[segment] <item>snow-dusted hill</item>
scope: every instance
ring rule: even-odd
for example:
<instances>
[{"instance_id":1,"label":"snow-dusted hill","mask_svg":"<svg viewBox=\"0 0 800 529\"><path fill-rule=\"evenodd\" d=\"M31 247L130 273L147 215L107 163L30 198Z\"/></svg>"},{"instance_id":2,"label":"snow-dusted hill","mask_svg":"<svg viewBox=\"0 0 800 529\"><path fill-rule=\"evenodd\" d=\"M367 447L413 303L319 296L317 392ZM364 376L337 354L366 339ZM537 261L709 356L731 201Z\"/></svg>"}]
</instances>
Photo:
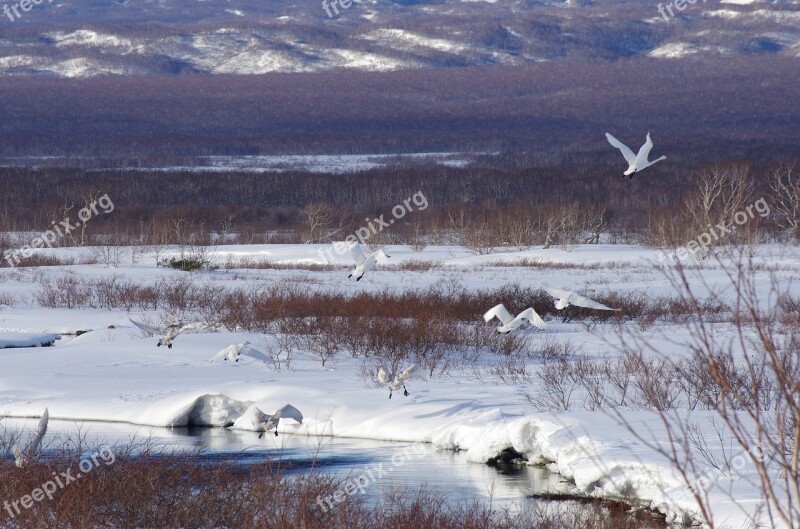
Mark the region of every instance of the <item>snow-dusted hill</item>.
<instances>
[{"instance_id":1,"label":"snow-dusted hill","mask_svg":"<svg viewBox=\"0 0 800 529\"><path fill-rule=\"evenodd\" d=\"M720 56L766 53L800 57L800 4L796 2L736 2L697 4L665 18L651 2L566 2L506 0L493 2L452 0L424 1L360 0L345 8L337 2L263 2L235 0L222 5L184 0L157 2L136 1L95 3L84 0L56 0L25 12L0 14L0 76L23 75L86 77L110 74L127 75L195 73L216 74L253 74L342 70L377 71L458 67L494 64L513 65L556 60L569 56L615 59L639 55L660 58L676 58L701 55Z\"/></svg>"}]
</instances>

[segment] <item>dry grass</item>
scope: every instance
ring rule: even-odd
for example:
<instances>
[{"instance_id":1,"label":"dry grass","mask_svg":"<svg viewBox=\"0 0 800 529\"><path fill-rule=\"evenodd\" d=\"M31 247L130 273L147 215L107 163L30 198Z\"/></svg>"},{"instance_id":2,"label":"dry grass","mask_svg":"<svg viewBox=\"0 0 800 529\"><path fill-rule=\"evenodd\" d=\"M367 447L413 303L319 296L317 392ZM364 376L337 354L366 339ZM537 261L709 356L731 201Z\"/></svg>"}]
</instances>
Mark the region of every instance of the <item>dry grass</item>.
<instances>
[{"instance_id":1,"label":"dry grass","mask_svg":"<svg viewBox=\"0 0 800 529\"><path fill-rule=\"evenodd\" d=\"M560 263L538 259L526 258L516 260L502 260L492 261L486 264L486 266L504 268L527 268L539 270L611 270L631 268L633 264L622 262L613 262L593 263L589 264L573 262L567 263Z\"/></svg>"},{"instance_id":2,"label":"dry grass","mask_svg":"<svg viewBox=\"0 0 800 529\"><path fill-rule=\"evenodd\" d=\"M230 258L220 267L227 270L246 269L271 270L303 270L317 272L333 271L346 268L340 265L330 265L315 263L289 262L280 262L268 259L257 259L247 258L237 259Z\"/></svg>"},{"instance_id":3,"label":"dry grass","mask_svg":"<svg viewBox=\"0 0 800 529\"><path fill-rule=\"evenodd\" d=\"M648 518L623 507L599 503L551 512L536 509L524 515L492 510L478 501L454 503L438 494L427 491L423 482L418 490L399 493L383 500L379 508L363 496L355 494L333 508L321 509L322 499L340 489L343 483L314 471L301 475L288 475L277 462L266 461L245 466L223 461L210 462L196 454L167 453L150 448L138 453L130 447L117 447L113 452L116 457L105 459L74 481L16 513L14 503L71 468L73 476L79 474L80 452L76 450L59 452L20 469L7 460L0 463L0 495L9 502L12 517L7 509L0 509L0 526L11 529L116 529L120 528L167 529L237 528L242 529L293 528L316 529L393 529L400 527L411 529L572 529L578 521L583 528L606 529L663 528L656 518Z\"/></svg>"},{"instance_id":4,"label":"dry grass","mask_svg":"<svg viewBox=\"0 0 800 529\"><path fill-rule=\"evenodd\" d=\"M52 255L40 254L33 254L27 257L21 256L15 263L14 267L19 268L50 267L56 267L77 265L84 264L96 264L99 262L96 259L88 256L82 256L81 258L67 257L61 257ZM6 259L0 259L0 268L9 268L10 266Z\"/></svg>"},{"instance_id":5,"label":"dry grass","mask_svg":"<svg viewBox=\"0 0 800 529\"><path fill-rule=\"evenodd\" d=\"M42 278L36 300L41 306L49 308L97 308L133 310L165 310L172 314L198 313L205 318L215 318L229 327L257 331L272 331L278 322L296 318L406 318L432 321L479 322L485 310L501 302L514 314L532 306L541 316L570 321L602 322L634 319L646 327L655 323L685 323L695 315L695 310L680 297L652 297L639 292L592 295L596 300L621 310L617 312L570 307L562 311L556 311L552 298L542 290L511 285L496 289L476 291L443 282L424 290L364 292L325 292L292 281L264 288L243 290L198 283L190 276L162 279L152 284L137 283L122 276L88 279L66 273L54 279ZM711 298L700 303L706 319L720 320L730 313L730 308L717 299ZM412 262L414 267L428 267L426 262ZM783 313L790 314L789 301Z\"/></svg>"}]
</instances>

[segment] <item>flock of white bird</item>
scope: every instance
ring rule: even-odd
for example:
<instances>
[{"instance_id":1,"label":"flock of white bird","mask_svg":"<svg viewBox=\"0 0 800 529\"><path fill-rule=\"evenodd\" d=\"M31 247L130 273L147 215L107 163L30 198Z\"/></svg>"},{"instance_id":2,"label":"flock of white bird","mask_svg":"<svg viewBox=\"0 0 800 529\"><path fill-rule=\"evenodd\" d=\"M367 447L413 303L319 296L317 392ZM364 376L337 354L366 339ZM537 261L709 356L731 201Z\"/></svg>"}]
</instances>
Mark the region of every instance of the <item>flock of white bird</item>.
<instances>
[{"instance_id":1,"label":"flock of white bird","mask_svg":"<svg viewBox=\"0 0 800 529\"><path fill-rule=\"evenodd\" d=\"M546 323L533 308L527 308L514 317L503 304L498 304L487 311L483 316L485 323L497 318L501 324L498 328L499 333L505 334L523 327L526 322L539 329L546 329ZM291 419L302 424L303 414L295 407L287 403L270 415L253 406L250 412L251 428L259 433L259 438L263 437L264 432L274 430L276 437L280 419ZM377 373L377 382L383 386L388 386L390 400L394 392L402 388L404 396L410 396L405 384L414 379L430 381L430 372L421 366L413 365L394 373L388 372L382 366ZM609 143L620 150L629 166L623 175L631 177L636 173L666 158L666 156L650 161L649 154L653 146L649 132L644 143L637 154L610 134L605 133ZM172 349L173 341L181 334L209 329L212 325L196 322L171 324L165 327L158 327L131 320L132 325L148 333L161 336L156 345ZM607 311L619 311L575 292L544 286L544 290L553 298L556 309L561 310L574 306ZM361 245L357 243L350 248L355 267L347 277L360 281L376 264L386 262L389 257L380 249L374 252L365 252ZM35 434L24 450L15 443L12 448L17 466L22 467L38 457L49 420L49 410L45 409ZM250 341L227 346L211 358L210 362L221 360L237 364L242 355L267 363L273 361L267 355L251 346Z\"/></svg>"},{"instance_id":2,"label":"flock of white bird","mask_svg":"<svg viewBox=\"0 0 800 529\"><path fill-rule=\"evenodd\" d=\"M498 304L484 314L484 321L489 322L495 317L502 323L498 328L499 333L506 334L522 326L526 321L540 329L545 329L547 325L533 308L527 308L515 317L509 313L503 304ZM548 287L543 288L553 298L556 309L562 310L570 306L576 306L598 310L619 311L575 292Z\"/></svg>"}]
</instances>

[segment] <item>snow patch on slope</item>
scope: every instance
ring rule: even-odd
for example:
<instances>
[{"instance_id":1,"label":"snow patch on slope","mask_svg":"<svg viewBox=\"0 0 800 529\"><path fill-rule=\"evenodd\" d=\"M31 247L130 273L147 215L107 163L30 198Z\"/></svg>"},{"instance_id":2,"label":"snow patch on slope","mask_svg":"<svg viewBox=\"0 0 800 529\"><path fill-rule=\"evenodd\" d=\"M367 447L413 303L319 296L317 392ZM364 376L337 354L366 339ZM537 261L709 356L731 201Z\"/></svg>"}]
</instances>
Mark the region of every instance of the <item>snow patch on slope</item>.
<instances>
[{"instance_id":1,"label":"snow patch on slope","mask_svg":"<svg viewBox=\"0 0 800 529\"><path fill-rule=\"evenodd\" d=\"M121 48L124 53L130 53L138 48L131 39L120 37L110 34L99 33L95 31L84 29L80 29L72 32L64 32L60 31L43 34L43 37L50 39L59 47L66 46L80 46L100 48Z\"/></svg>"},{"instance_id":2,"label":"snow patch on slope","mask_svg":"<svg viewBox=\"0 0 800 529\"><path fill-rule=\"evenodd\" d=\"M362 38L382 44L388 45L394 48L409 51L416 49L425 48L441 52L457 54L471 50L471 46L464 44L449 40L428 37L415 33L399 29L379 29L366 34Z\"/></svg>"},{"instance_id":3,"label":"snow patch on slope","mask_svg":"<svg viewBox=\"0 0 800 529\"><path fill-rule=\"evenodd\" d=\"M647 56L655 58L681 58L687 56L705 52L723 54L727 52L726 48L710 46L697 46L691 43L679 42L677 43L671 43L663 45L649 52Z\"/></svg>"},{"instance_id":4,"label":"snow patch on slope","mask_svg":"<svg viewBox=\"0 0 800 529\"><path fill-rule=\"evenodd\" d=\"M360 52L344 49L335 49L330 51L327 58L341 67L367 70L372 71L388 71L400 69L416 68L421 65L410 61L405 61L396 59L383 55L366 52Z\"/></svg>"}]
</instances>

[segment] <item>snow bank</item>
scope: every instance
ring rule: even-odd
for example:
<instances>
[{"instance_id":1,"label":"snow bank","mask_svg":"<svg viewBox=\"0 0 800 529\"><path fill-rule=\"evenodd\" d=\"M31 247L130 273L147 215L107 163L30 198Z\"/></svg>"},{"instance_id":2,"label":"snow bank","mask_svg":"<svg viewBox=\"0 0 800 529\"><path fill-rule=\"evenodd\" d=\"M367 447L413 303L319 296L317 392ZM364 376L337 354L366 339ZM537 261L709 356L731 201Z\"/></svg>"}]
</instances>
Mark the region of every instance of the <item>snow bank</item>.
<instances>
[{"instance_id":1,"label":"snow bank","mask_svg":"<svg viewBox=\"0 0 800 529\"><path fill-rule=\"evenodd\" d=\"M56 341L61 339L61 336L57 334L38 334L10 333L0 333L0 349L7 348L18 348L41 347L52 346Z\"/></svg>"}]
</instances>

